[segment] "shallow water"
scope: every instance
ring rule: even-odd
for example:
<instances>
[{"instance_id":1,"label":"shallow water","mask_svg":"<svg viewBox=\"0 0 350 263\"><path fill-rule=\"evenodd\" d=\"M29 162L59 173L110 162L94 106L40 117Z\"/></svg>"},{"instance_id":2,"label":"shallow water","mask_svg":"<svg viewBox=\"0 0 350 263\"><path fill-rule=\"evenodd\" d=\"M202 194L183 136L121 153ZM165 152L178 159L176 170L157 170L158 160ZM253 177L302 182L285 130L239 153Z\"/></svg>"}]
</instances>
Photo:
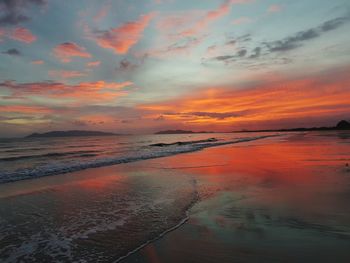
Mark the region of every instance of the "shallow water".
<instances>
[{"instance_id":1,"label":"shallow water","mask_svg":"<svg viewBox=\"0 0 350 263\"><path fill-rule=\"evenodd\" d=\"M276 135L276 133L237 133L219 134L211 133L209 134L156 135L151 135L107 136L77 137L41 138L0 139L0 184L9 182L77 171L86 169L106 166L168 156L176 154L195 151L212 146L224 144L229 142L234 143L258 139L263 137Z\"/></svg>"}]
</instances>

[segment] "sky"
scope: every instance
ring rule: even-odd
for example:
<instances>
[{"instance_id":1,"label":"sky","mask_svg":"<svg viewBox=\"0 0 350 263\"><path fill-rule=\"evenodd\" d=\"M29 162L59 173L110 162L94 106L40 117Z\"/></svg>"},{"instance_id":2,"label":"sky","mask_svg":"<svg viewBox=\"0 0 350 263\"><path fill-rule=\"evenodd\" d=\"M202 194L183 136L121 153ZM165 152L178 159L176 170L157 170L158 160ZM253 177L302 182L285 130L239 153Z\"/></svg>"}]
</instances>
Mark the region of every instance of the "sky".
<instances>
[{"instance_id":1,"label":"sky","mask_svg":"<svg viewBox=\"0 0 350 263\"><path fill-rule=\"evenodd\" d=\"M78 0L71 1L51 0L0 0L0 137L19 136L34 132L43 132L53 130L96 130L139 134L171 129L184 129L196 131L228 131L248 129L266 129L323 126L332 126L342 119L350 119L350 4L348 0L310 0L306 1L282 0Z\"/></svg>"}]
</instances>

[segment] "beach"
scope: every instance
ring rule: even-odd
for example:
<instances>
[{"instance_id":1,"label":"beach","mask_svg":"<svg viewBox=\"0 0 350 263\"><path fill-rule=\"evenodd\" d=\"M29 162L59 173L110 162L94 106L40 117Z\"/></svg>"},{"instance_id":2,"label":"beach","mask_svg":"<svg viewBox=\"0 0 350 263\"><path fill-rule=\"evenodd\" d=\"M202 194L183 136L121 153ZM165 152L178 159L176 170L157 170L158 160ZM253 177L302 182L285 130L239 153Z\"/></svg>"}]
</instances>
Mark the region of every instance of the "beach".
<instances>
[{"instance_id":1,"label":"beach","mask_svg":"<svg viewBox=\"0 0 350 263\"><path fill-rule=\"evenodd\" d=\"M272 137L223 145L164 157L102 167L8 183L0 185L0 262L206 262L350 262L350 167L350 132L324 132L287 133Z\"/></svg>"}]
</instances>

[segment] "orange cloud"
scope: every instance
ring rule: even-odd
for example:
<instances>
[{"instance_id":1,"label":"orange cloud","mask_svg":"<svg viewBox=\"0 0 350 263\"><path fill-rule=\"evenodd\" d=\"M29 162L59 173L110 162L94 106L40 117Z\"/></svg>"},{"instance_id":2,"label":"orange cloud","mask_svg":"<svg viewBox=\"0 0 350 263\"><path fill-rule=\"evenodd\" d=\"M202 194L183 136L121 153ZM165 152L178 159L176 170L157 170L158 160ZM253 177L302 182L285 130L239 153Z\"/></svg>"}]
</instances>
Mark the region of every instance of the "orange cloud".
<instances>
[{"instance_id":1,"label":"orange cloud","mask_svg":"<svg viewBox=\"0 0 350 263\"><path fill-rule=\"evenodd\" d=\"M180 33L181 36L193 36L195 35L202 30L210 23L226 15L230 12L231 5L231 1L230 0L226 0L223 4L216 9L214 10L208 11L193 27L188 29L181 32Z\"/></svg>"},{"instance_id":2,"label":"orange cloud","mask_svg":"<svg viewBox=\"0 0 350 263\"><path fill-rule=\"evenodd\" d=\"M39 114L37 113L46 114L51 113L52 111L51 109L44 107L36 106L32 106L14 105L0 105L0 112L13 113L32 114Z\"/></svg>"},{"instance_id":3,"label":"orange cloud","mask_svg":"<svg viewBox=\"0 0 350 263\"><path fill-rule=\"evenodd\" d=\"M286 123L290 125L303 121L308 124L307 120L314 119L326 119L335 116L345 116L350 114L350 105L348 101L350 97L350 80L349 67L347 69L307 78L293 79L284 79L280 80L268 79L255 87L250 89L214 88L210 88L195 94L189 94L188 96L175 100L157 104L144 105L139 108L151 112L147 117L154 119L161 116L166 120L173 121L183 124L204 126L217 125L223 127L236 127L237 129L248 126L254 126L254 128L268 127L269 124L274 123L277 127L282 123Z\"/></svg>"},{"instance_id":4,"label":"orange cloud","mask_svg":"<svg viewBox=\"0 0 350 263\"><path fill-rule=\"evenodd\" d=\"M136 44L140 40L145 29L148 25L154 16L154 12L149 14L140 16L140 18L136 21L126 23L118 27L105 31L100 31L96 33L94 37L97 42L99 46L109 49L113 49L115 53L120 54L124 54L128 52L130 48Z\"/></svg>"},{"instance_id":5,"label":"orange cloud","mask_svg":"<svg viewBox=\"0 0 350 263\"><path fill-rule=\"evenodd\" d=\"M85 48L80 46L75 43L71 42L66 42L56 46L53 50L54 55L63 62L65 63L70 62L72 57L76 57L91 58L91 54L87 52Z\"/></svg>"},{"instance_id":6,"label":"orange cloud","mask_svg":"<svg viewBox=\"0 0 350 263\"><path fill-rule=\"evenodd\" d=\"M274 4L275 5L270 5L268 9L269 14L270 13L274 13L279 12L283 9L282 8L280 5Z\"/></svg>"},{"instance_id":7,"label":"orange cloud","mask_svg":"<svg viewBox=\"0 0 350 263\"><path fill-rule=\"evenodd\" d=\"M58 70L51 70L48 72L49 76L54 78L56 77L64 79L69 78L75 78L84 76L88 75L86 73L78 71L74 71Z\"/></svg>"},{"instance_id":8,"label":"orange cloud","mask_svg":"<svg viewBox=\"0 0 350 263\"><path fill-rule=\"evenodd\" d=\"M106 17L111 7L111 4L109 3L105 5L101 7L101 8L98 12L93 18L93 19L95 22L99 22L104 18Z\"/></svg>"},{"instance_id":9,"label":"orange cloud","mask_svg":"<svg viewBox=\"0 0 350 263\"><path fill-rule=\"evenodd\" d=\"M98 67L101 63L101 61L92 61L90 62L89 62L85 65L88 67Z\"/></svg>"},{"instance_id":10,"label":"orange cloud","mask_svg":"<svg viewBox=\"0 0 350 263\"><path fill-rule=\"evenodd\" d=\"M216 9L208 11L201 19L197 21L193 27L184 31L183 31L179 34L182 36L193 36L200 32L204 29L211 23L229 14L232 5L240 4L244 4L252 2L252 0L226 0Z\"/></svg>"},{"instance_id":11,"label":"orange cloud","mask_svg":"<svg viewBox=\"0 0 350 263\"><path fill-rule=\"evenodd\" d=\"M90 82L84 82L74 85L68 85L58 82L51 82L49 81L45 82L23 83L18 83L11 81L0 83L0 87L10 90L12 98L21 98L26 97L27 99L31 96L55 99L62 99L79 103L89 103L98 102L100 103L112 101L116 98L126 94L122 89L133 84L132 82L123 82L119 83L113 82L109 83L104 81Z\"/></svg>"},{"instance_id":12,"label":"orange cloud","mask_svg":"<svg viewBox=\"0 0 350 263\"><path fill-rule=\"evenodd\" d=\"M239 25L249 23L253 22L252 21L252 19L248 17L241 17L239 18L238 18L232 21L232 24L235 25Z\"/></svg>"},{"instance_id":13,"label":"orange cloud","mask_svg":"<svg viewBox=\"0 0 350 263\"><path fill-rule=\"evenodd\" d=\"M30 63L36 65L40 65L44 64L44 61L42 60L34 60Z\"/></svg>"},{"instance_id":14,"label":"orange cloud","mask_svg":"<svg viewBox=\"0 0 350 263\"><path fill-rule=\"evenodd\" d=\"M15 29L10 33L9 37L12 39L23 42L29 44L35 41L36 41L37 37L32 34L30 30L27 29L22 27L19 27Z\"/></svg>"}]
</instances>

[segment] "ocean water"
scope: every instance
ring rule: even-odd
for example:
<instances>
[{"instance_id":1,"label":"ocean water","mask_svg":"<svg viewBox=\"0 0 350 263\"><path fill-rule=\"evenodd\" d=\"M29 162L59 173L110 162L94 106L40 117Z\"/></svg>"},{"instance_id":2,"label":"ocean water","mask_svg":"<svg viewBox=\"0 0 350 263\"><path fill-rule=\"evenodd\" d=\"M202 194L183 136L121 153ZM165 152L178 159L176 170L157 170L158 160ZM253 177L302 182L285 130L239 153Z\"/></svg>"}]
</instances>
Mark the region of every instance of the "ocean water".
<instances>
[{"instance_id":1,"label":"ocean water","mask_svg":"<svg viewBox=\"0 0 350 263\"><path fill-rule=\"evenodd\" d=\"M60 174L70 172L77 171L89 168L105 166L173 155L176 154L194 151L209 147L231 143L236 143L258 139L276 135L275 133L253 134L254 133L218 134L210 133L212 134L184 134L178 135L110 136L74 137L48 138L1 139L0 140L0 183L12 182L20 180ZM165 145L161 146L153 146L160 143ZM181 142L178 144L173 144L177 142Z\"/></svg>"}]
</instances>

